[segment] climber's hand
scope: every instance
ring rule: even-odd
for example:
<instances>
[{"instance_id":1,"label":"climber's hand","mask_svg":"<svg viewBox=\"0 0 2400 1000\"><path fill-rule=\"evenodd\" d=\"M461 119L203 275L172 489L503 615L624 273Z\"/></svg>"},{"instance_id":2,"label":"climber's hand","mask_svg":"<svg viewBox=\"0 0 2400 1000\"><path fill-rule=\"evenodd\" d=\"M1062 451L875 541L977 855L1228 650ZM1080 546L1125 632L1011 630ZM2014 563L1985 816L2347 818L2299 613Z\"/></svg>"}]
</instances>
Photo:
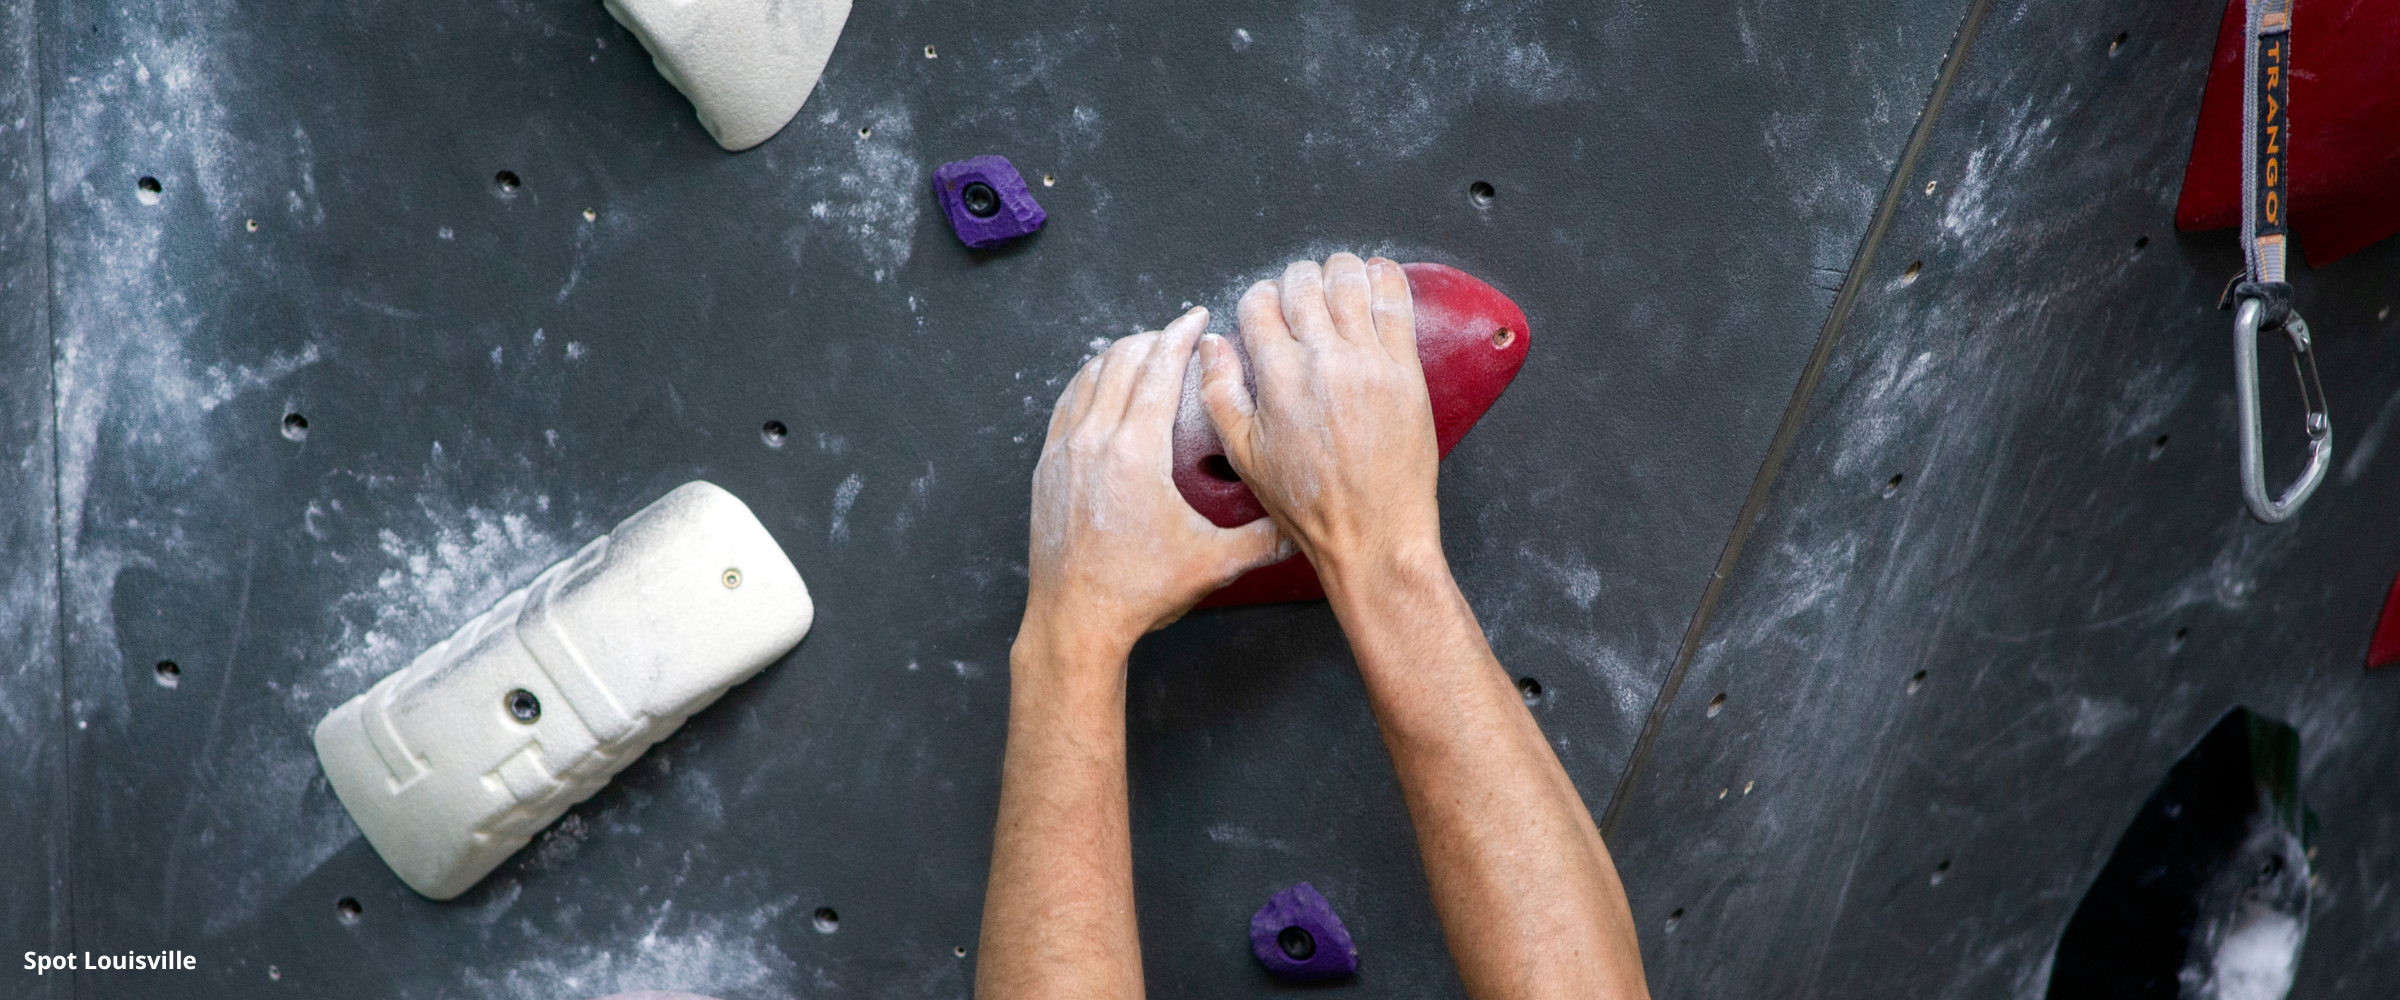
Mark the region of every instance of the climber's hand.
<instances>
[{"instance_id":1,"label":"climber's hand","mask_svg":"<svg viewBox=\"0 0 2400 1000\"><path fill-rule=\"evenodd\" d=\"M1232 529L1219 528L1197 513L1181 496L1171 478L1171 433L1194 344L1207 324L1207 311L1195 308L1161 330L1123 338L1081 368L1056 405L1033 481L1028 606L1022 644L1028 637L1068 645L1057 652L1106 652L1119 661L1141 635L1174 621L1204 596L1250 569L1290 555L1272 522L1263 520Z\"/></svg>"},{"instance_id":2,"label":"climber's hand","mask_svg":"<svg viewBox=\"0 0 2400 1000\"><path fill-rule=\"evenodd\" d=\"M1286 534L1307 554L1332 593L1395 569L1441 558L1435 487L1439 449L1426 384L1417 356L1410 283L1399 264L1338 253L1321 266L1308 260L1290 265L1280 282L1260 282L1247 292L1238 307L1241 337L1255 375L1256 394L1246 390L1240 363L1227 341L1211 335L1201 345L1204 402L1232 464Z\"/></svg>"}]
</instances>

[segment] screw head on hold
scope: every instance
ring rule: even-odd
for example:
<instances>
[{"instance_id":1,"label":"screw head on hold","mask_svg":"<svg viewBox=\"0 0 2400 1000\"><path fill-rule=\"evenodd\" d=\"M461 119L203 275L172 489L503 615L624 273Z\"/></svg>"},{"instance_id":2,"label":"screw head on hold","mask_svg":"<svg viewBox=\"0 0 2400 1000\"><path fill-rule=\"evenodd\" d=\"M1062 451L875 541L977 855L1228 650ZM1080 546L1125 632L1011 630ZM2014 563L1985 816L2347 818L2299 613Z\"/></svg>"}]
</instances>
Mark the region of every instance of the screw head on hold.
<instances>
[{"instance_id":1,"label":"screw head on hold","mask_svg":"<svg viewBox=\"0 0 2400 1000\"><path fill-rule=\"evenodd\" d=\"M724 571L721 578L724 586L728 589L738 588L742 582L742 575L738 568L729 568Z\"/></svg>"},{"instance_id":2,"label":"screw head on hold","mask_svg":"<svg viewBox=\"0 0 2400 1000\"><path fill-rule=\"evenodd\" d=\"M981 181L968 183L961 191L962 205L970 215L980 219L988 219L999 213L1000 201L998 195L990 185Z\"/></svg>"},{"instance_id":3,"label":"screw head on hold","mask_svg":"<svg viewBox=\"0 0 2400 1000\"><path fill-rule=\"evenodd\" d=\"M538 698L529 691L521 688L510 691L504 698L504 703L511 717L521 723L530 724L540 719L541 709Z\"/></svg>"},{"instance_id":4,"label":"screw head on hold","mask_svg":"<svg viewBox=\"0 0 2400 1000\"><path fill-rule=\"evenodd\" d=\"M1285 955L1296 962L1305 962L1315 954L1316 946L1314 937L1304 928L1295 925L1284 928L1278 936L1278 946Z\"/></svg>"}]
</instances>

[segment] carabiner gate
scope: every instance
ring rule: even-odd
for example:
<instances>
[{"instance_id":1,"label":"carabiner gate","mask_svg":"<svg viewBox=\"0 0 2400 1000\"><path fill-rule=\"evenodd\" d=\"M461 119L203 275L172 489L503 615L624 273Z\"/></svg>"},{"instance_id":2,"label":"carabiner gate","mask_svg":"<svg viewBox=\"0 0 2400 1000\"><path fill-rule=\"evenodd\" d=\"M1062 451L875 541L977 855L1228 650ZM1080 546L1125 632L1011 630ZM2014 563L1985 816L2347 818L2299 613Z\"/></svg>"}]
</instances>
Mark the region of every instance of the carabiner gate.
<instances>
[{"instance_id":1,"label":"carabiner gate","mask_svg":"<svg viewBox=\"0 0 2400 1000\"><path fill-rule=\"evenodd\" d=\"M2236 397L2241 449L2241 471L2244 499L2251 514L2261 522L2275 524L2289 519L2323 482L2330 466L2331 447L2329 414L2307 326L2295 309L2282 328L2293 348L2293 363L2305 405L2310 454L2306 468L2280 498L2269 500L2265 483L2257 343L2264 310L2260 299L2245 296L2239 303L2234 323L2237 386Z\"/></svg>"}]
</instances>

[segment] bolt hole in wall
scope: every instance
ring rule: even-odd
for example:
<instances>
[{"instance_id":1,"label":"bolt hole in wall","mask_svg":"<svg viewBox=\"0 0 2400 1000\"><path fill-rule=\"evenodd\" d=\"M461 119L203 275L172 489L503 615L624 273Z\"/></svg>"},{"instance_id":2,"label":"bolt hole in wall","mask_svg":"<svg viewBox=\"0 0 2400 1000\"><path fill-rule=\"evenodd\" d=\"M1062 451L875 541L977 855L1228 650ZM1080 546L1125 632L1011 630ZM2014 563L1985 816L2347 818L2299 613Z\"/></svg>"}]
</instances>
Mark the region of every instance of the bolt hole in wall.
<instances>
[{"instance_id":1,"label":"bolt hole in wall","mask_svg":"<svg viewBox=\"0 0 2400 1000\"><path fill-rule=\"evenodd\" d=\"M361 905L354 897L343 897L336 902L337 918L344 925L355 925L361 918L363 910Z\"/></svg>"},{"instance_id":2,"label":"bolt hole in wall","mask_svg":"<svg viewBox=\"0 0 2400 1000\"><path fill-rule=\"evenodd\" d=\"M2161 433L2153 442L2148 456L2154 460L2162 456L2170 439L2169 435Z\"/></svg>"},{"instance_id":3,"label":"bolt hole in wall","mask_svg":"<svg viewBox=\"0 0 2400 1000\"><path fill-rule=\"evenodd\" d=\"M154 675L157 683L162 687L173 689L179 685L180 677L180 667L174 660L159 660L154 668Z\"/></svg>"},{"instance_id":4,"label":"bolt hole in wall","mask_svg":"<svg viewBox=\"0 0 2400 1000\"><path fill-rule=\"evenodd\" d=\"M281 423L281 432L284 437L295 442L303 441L308 437L309 425L304 415L294 412L285 414Z\"/></svg>"},{"instance_id":5,"label":"bolt hole in wall","mask_svg":"<svg viewBox=\"0 0 2400 1000\"><path fill-rule=\"evenodd\" d=\"M540 719L541 707L538 698L530 692L520 688L509 692L504 698L504 705L511 718L521 723L530 725Z\"/></svg>"},{"instance_id":6,"label":"bolt hole in wall","mask_svg":"<svg viewBox=\"0 0 2400 1000\"><path fill-rule=\"evenodd\" d=\"M1918 692L1927 679L1928 672L1924 670L1919 670L1912 675L1906 686L1906 693L1913 695Z\"/></svg>"},{"instance_id":7,"label":"bolt hole in wall","mask_svg":"<svg viewBox=\"0 0 2400 1000\"><path fill-rule=\"evenodd\" d=\"M1676 908L1669 914L1664 923L1664 930L1671 932L1679 925L1685 914L1685 910L1681 908Z\"/></svg>"},{"instance_id":8,"label":"bolt hole in wall","mask_svg":"<svg viewBox=\"0 0 2400 1000\"><path fill-rule=\"evenodd\" d=\"M512 171L502 170L495 175L494 182L497 193L504 197L512 197L518 192L522 185L521 179Z\"/></svg>"},{"instance_id":9,"label":"bolt hole in wall","mask_svg":"<svg viewBox=\"0 0 2400 1000\"><path fill-rule=\"evenodd\" d=\"M1478 180L1470 184L1468 190L1472 203L1479 207L1487 207L1493 203L1496 198L1497 192L1495 186L1488 181Z\"/></svg>"},{"instance_id":10,"label":"bolt hole in wall","mask_svg":"<svg viewBox=\"0 0 2400 1000\"><path fill-rule=\"evenodd\" d=\"M1904 474L1894 473L1884 484L1881 491L1882 496L1888 498L1894 496L1900 489L1904 481Z\"/></svg>"},{"instance_id":11,"label":"bolt hole in wall","mask_svg":"<svg viewBox=\"0 0 2400 1000\"><path fill-rule=\"evenodd\" d=\"M137 200L146 205L158 205L162 199L163 188L161 182L152 176L143 176L137 180Z\"/></svg>"},{"instance_id":12,"label":"bolt hole in wall","mask_svg":"<svg viewBox=\"0 0 2400 1000\"><path fill-rule=\"evenodd\" d=\"M1707 703L1705 714L1707 718L1716 718L1723 709L1727 697L1726 693L1719 692Z\"/></svg>"},{"instance_id":13,"label":"bolt hole in wall","mask_svg":"<svg viewBox=\"0 0 2400 1000\"><path fill-rule=\"evenodd\" d=\"M952 950L954 957L963 959L967 953L967 948L964 945L956 946Z\"/></svg>"},{"instance_id":14,"label":"bolt hole in wall","mask_svg":"<svg viewBox=\"0 0 2400 1000\"><path fill-rule=\"evenodd\" d=\"M2120 32L2110 41L2107 54L2112 57L2118 54L2130 38L2128 33Z\"/></svg>"},{"instance_id":15,"label":"bolt hole in wall","mask_svg":"<svg viewBox=\"0 0 2400 1000\"><path fill-rule=\"evenodd\" d=\"M1945 859L1937 864L1929 879L1929 884L1937 886L1943 881L1951 866L1951 860Z\"/></svg>"},{"instance_id":16,"label":"bolt hole in wall","mask_svg":"<svg viewBox=\"0 0 2400 1000\"><path fill-rule=\"evenodd\" d=\"M2149 242L2149 239L2146 234L2137 237L2133 244L2133 248L2137 253L2146 248Z\"/></svg>"},{"instance_id":17,"label":"bolt hole in wall","mask_svg":"<svg viewBox=\"0 0 2400 1000\"><path fill-rule=\"evenodd\" d=\"M933 59L937 58L937 53L934 45L929 44L924 47L923 54L925 59Z\"/></svg>"},{"instance_id":18,"label":"bolt hole in wall","mask_svg":"<svg viewBox=\"0 0 2400 1000\"><path fill-rule=\"evenodd\" d=\"M812 925L817 932L824 934L831 934L838 930L839 917L836 911L829 907L821 907L814 911L812 918Z\"/></svg>"},{"instance_id":19,"label":"bolt hole in wall","mask_svg":"<svg viewBox=\"0 0 2400 1000\"><path fill-rule=\"evenodd\" d=\"M781 421L769 420L762 425L761 433L762 441L767 447L779 449L783 447L788 436L788 428Z\"/></svg>"},{"instance_id":20,"label":"bolt hole in wall","mask_svg":"<svg viewBox=\"0 0 2400 1000\"><path fill-rule=\"evenodd\" d=\"M1516 686L1524 702L1529 706L1537 704L1543 695L1543 687L1537 679L1529 676L1520 678L1516 681Z\"/></svg>"},{"instance_id":21,"label":"bolt hole in wall","mask_svg":"<svg viewBox=\"0 0 2400 1000\"><path fill-rule=\"evenodd\" d=\"M1913 261L1905 267L1899 280L1902 286L1910 285L1917 279L1922 269L1922 261Z\"/></svg>"},{"instance_id":22,"label":"bolt hole in wall","mask_svg":"<svg viewBox=\"0 0 2400 1000\"><path fill-rule=\"evenodd\" d=\"M2178 652L2185 644L2189 637L2189 629L2185 627L2177 627L2172 634L2169 645L2169 652Z\"/></svg>"}]
</instances>

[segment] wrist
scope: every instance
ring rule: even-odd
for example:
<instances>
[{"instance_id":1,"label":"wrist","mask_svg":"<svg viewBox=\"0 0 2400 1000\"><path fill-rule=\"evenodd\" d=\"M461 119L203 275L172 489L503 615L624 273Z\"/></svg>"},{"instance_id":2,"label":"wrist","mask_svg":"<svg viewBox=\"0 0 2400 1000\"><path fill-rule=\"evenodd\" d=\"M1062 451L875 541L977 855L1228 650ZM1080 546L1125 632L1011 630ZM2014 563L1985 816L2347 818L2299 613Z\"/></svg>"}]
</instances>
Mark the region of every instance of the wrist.
<instances>
[{"instance_id":1,"label":"wrist","mask_svg":"<svg viewBox=\"0 0 2400 1000\"><path fill-rule=\"evenodd\" d=\"M1035 682L1049 686L1064 685L1070 688L1121 687L1122 675L1133 641L1065 615L1030 606L1009 651L1012 686Z\"/></svg>"},{"instance_id":2,"label":"wrist","mask_svg":"<svg viewBox=\"0 0 2400 1000\"><path fill-rule=\"evenodd\" d=\"M1393 607L1422 607L1427 600L1439 600L1456 592L1457 587L1437 538L1343 552L1312 553L1312 560L1337 615L1348 621L1353 615L1378 615Z\"/></svg>"}]
</instances>

